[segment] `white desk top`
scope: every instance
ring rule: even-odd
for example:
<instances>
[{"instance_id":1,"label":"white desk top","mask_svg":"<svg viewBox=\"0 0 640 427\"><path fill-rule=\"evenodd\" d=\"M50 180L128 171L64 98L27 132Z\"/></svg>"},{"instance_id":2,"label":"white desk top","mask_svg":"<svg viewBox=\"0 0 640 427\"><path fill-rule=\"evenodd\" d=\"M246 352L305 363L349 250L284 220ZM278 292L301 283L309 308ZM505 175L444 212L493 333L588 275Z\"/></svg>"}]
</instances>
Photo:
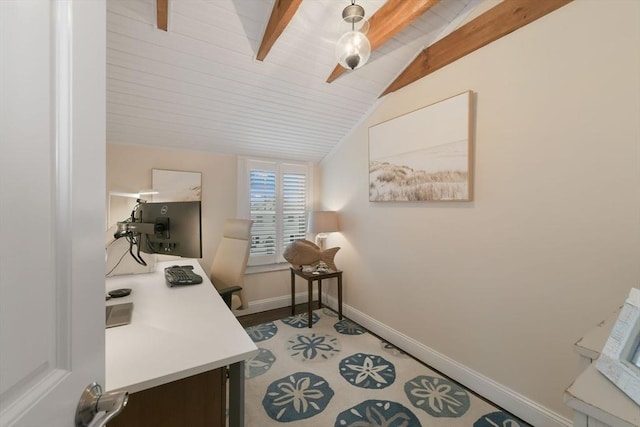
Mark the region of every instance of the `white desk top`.
<instances>
[{"instance_id":1,"label":"white desk top","mask_svg":"<svg viewBox=\"0 0 640 427\"><path fill-rule=\"evenodd\" d=\"M122 288L132 288L132 294L122 298L112 298L107 304L134 302L132 324L106 329L106 374L105 389L109 391L124 389L132 393L221 367L250 358L257 353L257 348L217 292L196 260L184 259L158 263L155 273L111 277L106 280L106 291ZM203 284L171 288L166 285L163 268L172 265L193 265L195 272L203 277Z\"/></svg>"}]
</instances>

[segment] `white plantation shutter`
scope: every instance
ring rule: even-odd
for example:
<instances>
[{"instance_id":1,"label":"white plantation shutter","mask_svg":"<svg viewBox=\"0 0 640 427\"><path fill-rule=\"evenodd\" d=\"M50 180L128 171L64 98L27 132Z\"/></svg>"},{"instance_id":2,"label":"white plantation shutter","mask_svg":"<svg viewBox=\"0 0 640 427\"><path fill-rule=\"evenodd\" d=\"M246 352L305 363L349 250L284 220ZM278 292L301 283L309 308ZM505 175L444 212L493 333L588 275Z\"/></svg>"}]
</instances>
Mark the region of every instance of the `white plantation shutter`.
<instances>
[{"instance_id":1,"label":"white plantation shutter","mask_svg":"<svg viewBox=\"0 0 640 427\"><path fill-rule=\"evenodd\" d=\"M239 170L239 196L238 211L241 217L250 217L254 222L252 229L252 242L250 252L249 265L271 264L285 261L282 254L286 246L294 240L306 238L307 205L309 198L309 168L306 164L248 159L241 159Z\"/></svg>"},{"instance_id":2,"label":"white plantation shutter","mask_svg":"<svg viewBox=\"0 0 640 427\"><path fill-rule=\"evenodd\" d=\"M290 243L297 239L304 239L306 236L306 174L294 173L282 173L283 193L283 211L282 251Z\"/></svg>"},{"instance_id":3,"label":"white plantation shutter","mask_svg":"<svg viewBox=\"0 0 640 427\"><path fill-rule=\"evenodd\" d=\"M259 170L250 170L250 217L253 221L251 242L250 256L274 256L276 253L276 239L277 235L276 222L276 206L277 202L276 193L276 173L273 171Z\"/></svg>"}]
</instances>

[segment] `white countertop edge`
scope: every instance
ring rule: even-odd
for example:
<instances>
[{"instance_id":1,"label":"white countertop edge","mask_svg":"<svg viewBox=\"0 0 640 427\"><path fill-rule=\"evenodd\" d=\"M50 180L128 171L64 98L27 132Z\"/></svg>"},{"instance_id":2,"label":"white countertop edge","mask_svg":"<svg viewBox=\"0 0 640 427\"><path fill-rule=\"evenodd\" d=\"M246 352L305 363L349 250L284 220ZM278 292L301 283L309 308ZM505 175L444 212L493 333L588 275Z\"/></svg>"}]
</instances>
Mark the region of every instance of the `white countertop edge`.
<instances>
[{"instance_id":1,"label":"white countertop edge","mask_svg":"<svg viewBox=\"0 0 640 427\"><path fill-rule=\"evenodd\" d=\"M250 358L254 356L259 352L257 346L255 349L236 356L217 361L214 363L207 364L178 371L159 377L136 383L120 384L116 384L107 391L114 391L125 390L130 393L134 393L179 380L183 379L206 372L236 363Z\"/></svg>"}]
</instances>

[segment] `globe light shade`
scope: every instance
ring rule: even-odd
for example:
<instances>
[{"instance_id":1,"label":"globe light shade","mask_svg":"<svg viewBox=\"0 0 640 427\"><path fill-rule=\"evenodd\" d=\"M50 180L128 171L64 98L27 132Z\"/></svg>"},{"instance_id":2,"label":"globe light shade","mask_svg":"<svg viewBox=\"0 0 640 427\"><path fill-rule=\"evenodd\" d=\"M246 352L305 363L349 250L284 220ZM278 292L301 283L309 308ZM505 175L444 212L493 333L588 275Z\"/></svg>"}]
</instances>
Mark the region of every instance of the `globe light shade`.
<instances>
[{"instance_id":1,"label":"globe light shade","mask_svg":"<svg viewBox=\"0 0 640 427\"><path fill-rule=\"evenodd\" d=\"M359 31L348 31L338 41L336 45L336 56L340 65L348 69L354 70L364 65L369 58L371 51L371 45L365 34Z\"/></svg>"}]
</instances>

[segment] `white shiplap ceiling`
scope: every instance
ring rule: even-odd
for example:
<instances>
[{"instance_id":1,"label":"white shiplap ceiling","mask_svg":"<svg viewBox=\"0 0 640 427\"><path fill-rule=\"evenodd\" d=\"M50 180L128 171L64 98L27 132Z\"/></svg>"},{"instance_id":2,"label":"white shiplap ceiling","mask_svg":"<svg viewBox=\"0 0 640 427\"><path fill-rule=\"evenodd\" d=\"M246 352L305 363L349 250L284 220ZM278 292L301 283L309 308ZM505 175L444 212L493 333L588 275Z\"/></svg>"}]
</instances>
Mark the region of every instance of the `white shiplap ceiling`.
<instances>
[{"instance_id":1,"label":"white shiplap ceiling","mask_svg":"<svg viewBox=\"0 0 640 427\"><path fill-rule=\"evenodd\" d=\"M325 82L336 65L334 52L342 9L351 2L347 0L304 0L293 18L263 62L255 60L275 0L169 0L168 32L156 29L156 0L107 0L107 142L278 158L319 161L359 123L376 103L380 94L421 50L453 30L479 1L475 0L443 0L375 52L364 67L344 74L332 83ZM370 18L385 0L358 0Z\"/></svg>"}]
</instances>

